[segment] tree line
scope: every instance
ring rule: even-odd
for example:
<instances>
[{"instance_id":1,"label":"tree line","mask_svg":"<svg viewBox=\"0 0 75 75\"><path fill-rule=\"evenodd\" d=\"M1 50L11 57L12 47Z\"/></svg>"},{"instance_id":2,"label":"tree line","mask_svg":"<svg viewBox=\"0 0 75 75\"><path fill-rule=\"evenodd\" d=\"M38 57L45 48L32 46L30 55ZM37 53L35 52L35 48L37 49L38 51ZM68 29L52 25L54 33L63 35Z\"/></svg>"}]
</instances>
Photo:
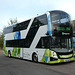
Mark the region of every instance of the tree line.
<instances>
[{"instance_id":1,"label":"tree line","mask_svg":"<svg viewBox=\"0 0 75 75\"><path fill-rule=\"evenodd\" d=\"M4 48L3 47L3 33L1 33L0 36L0 49Z\"/></svg>"}]
</instances>

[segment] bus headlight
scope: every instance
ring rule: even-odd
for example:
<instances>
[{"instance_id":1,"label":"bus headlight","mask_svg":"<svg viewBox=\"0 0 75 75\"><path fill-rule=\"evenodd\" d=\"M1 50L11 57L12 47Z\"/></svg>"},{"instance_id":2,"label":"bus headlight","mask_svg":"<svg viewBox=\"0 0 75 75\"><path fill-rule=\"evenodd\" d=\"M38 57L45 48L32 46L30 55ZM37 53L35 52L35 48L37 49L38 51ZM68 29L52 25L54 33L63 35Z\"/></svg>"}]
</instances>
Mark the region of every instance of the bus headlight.
<instances>
[{"instance_id":1,"label":"bus headlight","mask_svg":"<svg viewBox=\"0 0 75 75\"><path fill-rule=\"evenodd\" d=\"M52 51L51 52L51 56L55 58L58 58L56 52Z\"/></svg>"}]
</instances>

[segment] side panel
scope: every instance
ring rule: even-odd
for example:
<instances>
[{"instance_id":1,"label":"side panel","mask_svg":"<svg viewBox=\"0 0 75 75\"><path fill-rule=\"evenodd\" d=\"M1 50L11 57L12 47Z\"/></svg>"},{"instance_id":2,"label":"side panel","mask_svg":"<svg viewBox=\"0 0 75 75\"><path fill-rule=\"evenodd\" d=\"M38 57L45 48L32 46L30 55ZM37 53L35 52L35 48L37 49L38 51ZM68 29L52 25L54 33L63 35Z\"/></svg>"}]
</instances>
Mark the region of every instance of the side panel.
<instances>
[{"instance_id":1,"label":"side panel","mask_svg":"<svg viewBox=\"0 0 75 75\"><path fill-rule=\"evenodd\" d=\"M5 34L3 34L3 54L8 55L8 51L6 49L6 43L5 38Z\"/></svg>"},{"instance_id":2,"label":"side panel","mask_svg":"<svg viewBox=\"0 0 75 75\"><path fill-rule=\"evenodd\" d=\"M32 43L30 47L31 48L24 48L23 51L23 58L26 59L32 60L32 55L35 51L36 54L38 54L38 58L39 56L38 61L40 61L42 57L45 50L46 49L36 49L36 47L41 37L46 36L45 34L47 33L47 25L46 25L39 27L39 28ZM41 56L41 57L40 58L40 56Z\"/></svg>"},{"instance_id":3,"label":"side panel","mask_svg":"<svg viewBox=\"0 0 75 75\"><path fill-rule=\"evenodd\" d=\"M17 57L20 58L20 54L21 48L13 48L12 52L11 53L12 58L13 57Z\"/></svg>"},{"instance_id":4,"label":"side panel","mask_svg":"<svg viewBox=\"0 0 75 75\"><path fill-rule=\"evenodd\" d=\"M12 54L10 54L15 57L16 57L16 54L15 53L18 52L18 54L20 49L21 51L20 56L22 57L23 56L22 53L22 51L23 53L22 48L16 48L10 47L6 47L6 40L13 40L26 38L28 32L34 19L35 18L32 18L29 24L27 29L25 30L23 30L11 33L5 34L4 33L3 40L4 52L5 55L8 55L8 50L10 50ZM20 37L19 35L20 32ZM15 43L14 42L14 44L15 44ZM16 50L17 50L17 51L16 52ZM19 55L18 56L19 58ZM13 52L13 53L12 53L12 52Z\"/></svg>"},{"instance_id":5,"label":"side panel","mask_svg":"<svg viewBox=\"0 0 75 75\"><path fill-rule=\"evenodd\" d=\"M35 18L32 18L29 24L27 29L25 30L23 30L11 33L5 34L5 40L14 40L15 36L17 32L20 32L21 36L21 40L22 39L26 38L27 35L32 23L34 19Z\"/></svg>"}]
</instances>

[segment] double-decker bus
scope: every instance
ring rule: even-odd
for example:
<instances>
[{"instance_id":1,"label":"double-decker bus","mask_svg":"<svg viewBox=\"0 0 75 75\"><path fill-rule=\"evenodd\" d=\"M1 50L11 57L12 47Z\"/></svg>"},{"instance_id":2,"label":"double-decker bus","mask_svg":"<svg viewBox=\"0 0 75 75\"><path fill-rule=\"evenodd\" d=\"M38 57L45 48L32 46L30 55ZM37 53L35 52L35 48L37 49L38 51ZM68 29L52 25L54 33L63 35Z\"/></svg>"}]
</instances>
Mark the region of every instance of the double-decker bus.
<instances>
[{"instance_id":1,"label":"double-decker bus","mask_svg":"<svg viewBox=\"0 0 75 75\"><path fill-rule=\"evenodd\" d=\"M44 14L40 15L39 15L33 18L11 26L4 28L4 54L10 57L15 57L24 59L31 60L35 62L40 62L53 64L56 63L69 62L74 60L73 48L72 44L72 40L73 32L71 23L69 14L66 13L66 12L58 10L53 10L55 11L50 11Z\"/></svg>"}]
</instances>

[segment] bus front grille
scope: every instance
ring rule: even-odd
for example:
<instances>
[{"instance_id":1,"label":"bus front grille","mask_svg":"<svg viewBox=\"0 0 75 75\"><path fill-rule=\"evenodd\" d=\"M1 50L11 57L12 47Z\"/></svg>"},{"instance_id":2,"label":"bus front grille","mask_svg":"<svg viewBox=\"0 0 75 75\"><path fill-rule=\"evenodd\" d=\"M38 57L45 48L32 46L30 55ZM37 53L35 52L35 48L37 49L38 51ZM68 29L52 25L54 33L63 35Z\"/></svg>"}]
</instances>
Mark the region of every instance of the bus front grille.
<instances>
[{"instance_id":1,"label":"bus front grille","mask_svg":"<svg viewBox=\"0 0 75 75\"><path fill-rule=\"evenodd\" d=\"M62 52L64 53L57 52L58 58L61 59L68 59L73 57L73 51L69 52Z\"/></svg>"}]
</instances>

